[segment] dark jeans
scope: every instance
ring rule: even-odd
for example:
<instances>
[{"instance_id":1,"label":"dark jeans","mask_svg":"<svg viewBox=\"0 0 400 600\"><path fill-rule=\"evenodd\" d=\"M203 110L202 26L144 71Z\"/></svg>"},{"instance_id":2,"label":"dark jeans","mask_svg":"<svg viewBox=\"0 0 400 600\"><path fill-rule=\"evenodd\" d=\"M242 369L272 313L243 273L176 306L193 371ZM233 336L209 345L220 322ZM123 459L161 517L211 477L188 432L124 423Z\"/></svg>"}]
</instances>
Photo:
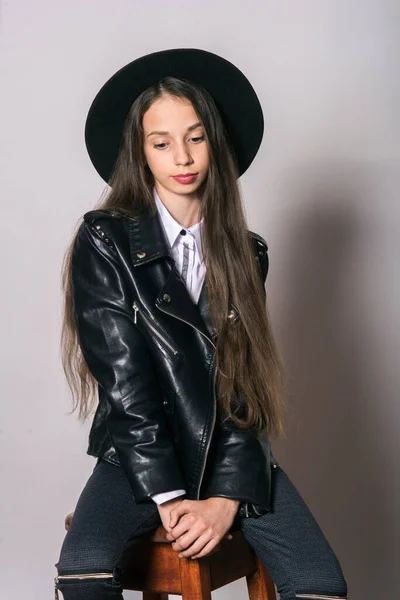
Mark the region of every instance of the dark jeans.
<instances>
[{"instance_id":1,"label":"dark jeans","mask_svg":"<svg viewBox=\"0 0 400 600\"><path fill-rule=\"evenodd\" d=\"M121 571L118 563L126 543L145 533L152 531L161 524L156 504L136 504L129 484L122 469L100 459L81 494L75 510L71 526L65 537L57 566L58 575L94 574L93 578L60 580L57 585L66 600L122 600ZM271 575L282 600L347 597L347 586L338 559L312 514L299 493L282 468L278 466L272 473L272 511L257 518L250 517L238 519L243 534ZM104 574L96 579L96 574Z\"/></svg>"}]
</instances>

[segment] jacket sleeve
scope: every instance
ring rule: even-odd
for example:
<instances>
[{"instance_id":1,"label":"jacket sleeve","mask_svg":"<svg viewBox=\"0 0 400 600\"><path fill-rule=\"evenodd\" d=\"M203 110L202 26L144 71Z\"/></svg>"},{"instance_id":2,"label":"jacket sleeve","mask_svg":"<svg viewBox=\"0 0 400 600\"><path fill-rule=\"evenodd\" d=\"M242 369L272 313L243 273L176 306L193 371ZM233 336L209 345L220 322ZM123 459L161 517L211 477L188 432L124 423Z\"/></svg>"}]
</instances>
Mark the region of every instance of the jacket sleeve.
<instances>
[{"instance_id":1,"label":"jacket sleeve","mask_svg":"<svg viewBox=\"0 0 400 600\"><path fill-rule=\"evenodd\" d=\"M204 498L219 496L238 499L251 506L262 509L261 513L270 509L270 474L269 470L270 446L269 440L265 435L262 442L254 432L241 430L228 418L225 422L219 423L218 434L213 444L213 449L210 453L210 467L204 487ZM264 239L257 235L255 242L257 259L260 266L260 275L263 282L265 284L269 266L268 253L268 248Z\"/></svg>"},{"instance_id":2,"label":"jacket sleeve","mask_svg":"<svg viewBox=\"0 0 400 600\"><path fill-rule=\"evenodd\" d=\"M218 426L218 433L210 450L208 468L205 475L202 496L205 499L212 497L225 497L239 500L263 508L267 511L270 509L270 454L269 440L266 436L262 441L254 432L240 430L231 420L227 420Z\"/></svg>"},{"instance_id":3,"label":"jacket sleeve","mask_svg":"<svg viewBox=\"0 0 400 600\"><path fill-rule=\"evenodd\" d=\"M73 312L80 348L90 371L104 391L107 404L106 424L113 445L132 488L136 503L149 501L152 495L175 489L186 489L186 483L171 439L166 427L159 383L154 362L144 336L134 323L131 294L122 273L118 254L113 244L107 243L95 233L94 226L84 221L78 231L73 248L71 267Z\"/></svg>"}]
</instances>

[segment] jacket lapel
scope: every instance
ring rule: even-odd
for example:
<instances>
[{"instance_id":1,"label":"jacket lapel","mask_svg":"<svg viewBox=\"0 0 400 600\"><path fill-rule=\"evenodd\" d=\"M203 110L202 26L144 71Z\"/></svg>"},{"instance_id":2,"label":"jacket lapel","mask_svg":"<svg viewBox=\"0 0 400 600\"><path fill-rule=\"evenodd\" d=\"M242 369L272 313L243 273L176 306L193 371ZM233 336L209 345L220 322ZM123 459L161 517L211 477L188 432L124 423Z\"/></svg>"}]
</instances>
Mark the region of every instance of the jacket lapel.
<instances>
[{"instance_id":1,"label":"jacket lapel","mask_svg":"<svg viewBox=\"0 0 400 600\"><path fill-rule=\"evenodd\" d=\"M212 326L210 312L209 314L208 292L208 288L206 279L204 279L197 305L198 309L209 334L214 340L217 333L217 330Z\"/></svg>"},{"instance_id":2,"label":"jacket lapel","mask_svg":"<svg viewBox=\"0 0 400 600\"><path fill-rule=\"evenodd\" d=\"M156 298L155 305L158 309L173 317L184 321L202 333L210 342L214 344L208 309L206 281L204 280L198 304L194 303L177 268L171 252L170 246L162 225L158 211L153 214L149 212L129 221L129 240L132 263L135 268L160 258L165 258L166 268L162 270L165 275Z\"/></svg>"}]
</instances>

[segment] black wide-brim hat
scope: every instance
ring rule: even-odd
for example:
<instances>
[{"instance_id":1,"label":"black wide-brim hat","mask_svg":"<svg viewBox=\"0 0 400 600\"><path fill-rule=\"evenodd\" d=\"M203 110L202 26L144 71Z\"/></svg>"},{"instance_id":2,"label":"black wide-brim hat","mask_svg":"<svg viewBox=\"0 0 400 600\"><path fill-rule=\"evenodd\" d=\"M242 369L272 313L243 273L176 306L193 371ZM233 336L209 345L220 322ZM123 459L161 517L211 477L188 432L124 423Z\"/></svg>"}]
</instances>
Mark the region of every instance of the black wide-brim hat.
<instances>
[{"instance_id":1,"label":"black wide-brim hat","mask_svg":"<svg viewBox=\"0 0 400 600\"><path fill-rule=\"evenodd\" d=\"M237 67L227 60L213 53L204 50L191 48L179 48L155 52L136 59L120 69L105 83L95 97L89 109L85 127L85 142L91 161L99 174L108 184L119 150L124 124L132 103L147 88L166 76L172 76L189 80L202 85L211 95L221 115L231 143L236 155L240 176L246 171L252 162L260 146L264 130L264 123L262 109L256 93L249 81Z\"/></svg>"}]
</instances>

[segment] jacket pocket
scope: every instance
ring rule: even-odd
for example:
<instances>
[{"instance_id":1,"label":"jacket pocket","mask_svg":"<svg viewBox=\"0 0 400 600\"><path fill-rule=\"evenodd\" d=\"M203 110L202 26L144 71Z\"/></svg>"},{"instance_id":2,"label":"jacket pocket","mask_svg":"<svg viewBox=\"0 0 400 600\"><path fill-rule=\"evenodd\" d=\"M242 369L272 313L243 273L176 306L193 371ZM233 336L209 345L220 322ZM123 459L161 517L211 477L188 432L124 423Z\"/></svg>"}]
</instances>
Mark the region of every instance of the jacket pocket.
<instances>
[{"instance_id":1,"label":"jacket pocket","mask_svg":"<svg viewBox=\"0 0 400 600\"><path fill-rule=\"evenodd\" d=\"M178 349L168 335L155 320L155 319L148 314L140 303L136 300L134 300L132 307L134 311L134 320L135 324L142 325L147 332L152 336L153 336L170 357L177 361L181 360L183 357L182 353Z\"/></svg>"}]
</instances>

